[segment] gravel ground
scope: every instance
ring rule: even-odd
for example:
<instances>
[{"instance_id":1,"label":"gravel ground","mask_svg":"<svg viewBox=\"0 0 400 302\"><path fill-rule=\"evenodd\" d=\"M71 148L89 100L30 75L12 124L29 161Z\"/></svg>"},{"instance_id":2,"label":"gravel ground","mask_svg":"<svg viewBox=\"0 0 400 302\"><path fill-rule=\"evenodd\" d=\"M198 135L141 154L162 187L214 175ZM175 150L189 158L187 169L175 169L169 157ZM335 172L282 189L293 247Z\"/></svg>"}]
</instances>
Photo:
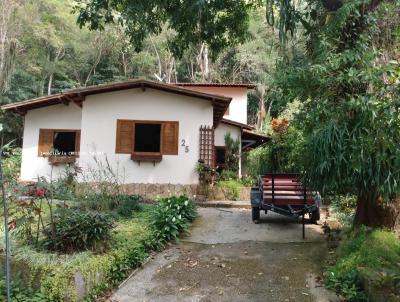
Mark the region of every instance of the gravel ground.
<instances>
[{"instance_id":1,"label":"gravel ground","mask_svg":"<svg viewBox=\"0 0 400 302\"><path fill-rule=\"evenodd\" d=\"M337 301L336 296L323 288L319 282L327 251L320 225L306 225L306 240L301 239L301 224L273 213L263 216L261 223L256 225L251 222L249 210L208 208L200 208L198 217L193 225L190 235L182 238L181 242L156 255L140 270L122 284L112 297L112 301L223 301L316 301L320 302Z\"/></svg>"}]
</instances>

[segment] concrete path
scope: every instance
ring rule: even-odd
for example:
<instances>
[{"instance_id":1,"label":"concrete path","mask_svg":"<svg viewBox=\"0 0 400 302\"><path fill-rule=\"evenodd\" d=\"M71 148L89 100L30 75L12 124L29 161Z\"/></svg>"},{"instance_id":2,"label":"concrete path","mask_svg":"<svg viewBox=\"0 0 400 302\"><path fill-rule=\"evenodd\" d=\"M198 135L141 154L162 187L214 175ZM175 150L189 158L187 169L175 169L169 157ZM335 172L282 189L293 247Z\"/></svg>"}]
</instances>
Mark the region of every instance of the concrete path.
<instances>
[{"instance_id":1,"label":"concrete path","mask_svg":"<svg viewBox=\"0 0 400 302\"><path fill-rule=\"evenodd\" d=\"M158 254L133 276L124 282L112 297L112 301L126 302L131 301L239 301L300 301L316 301L320 302L337 301L336 296L323 288L319 282L327 251L320 226L306 225L306 240L301 240L301 224L275 214L262 215L261 224L252 224L250 210L232 209L200 208L198 217L194 223L190 235L183 238L181 242Z\"/></svg>"}]
</instances>

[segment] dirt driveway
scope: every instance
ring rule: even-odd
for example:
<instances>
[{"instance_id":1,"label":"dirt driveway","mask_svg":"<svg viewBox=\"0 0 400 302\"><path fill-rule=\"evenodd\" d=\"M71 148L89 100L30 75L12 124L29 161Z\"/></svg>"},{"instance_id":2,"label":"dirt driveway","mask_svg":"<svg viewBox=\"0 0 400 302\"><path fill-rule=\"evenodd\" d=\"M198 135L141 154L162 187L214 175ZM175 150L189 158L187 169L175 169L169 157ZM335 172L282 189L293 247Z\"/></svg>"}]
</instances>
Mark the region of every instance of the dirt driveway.
<instances>
[{"instance_id":1,"label":"dirt driveway","mask_svg":"<svg viewBox=\"0 0 400 302\"><path fill-rule=\"evenodd\" d=\"M124 282L111 298L119 302L136 301L265 301L319 301L337 301L336 296L328 292L319 284L326 253L326 247L320 226L308 225L306 229L306 240L301 239L301 225L283 217L272 213L262 217L262 222L257 225L252 223L249 210L232 209L200 208L198 216L189 235L183 238L181 242L158 254L133 276Z\"/></svg>"}]
</instances>

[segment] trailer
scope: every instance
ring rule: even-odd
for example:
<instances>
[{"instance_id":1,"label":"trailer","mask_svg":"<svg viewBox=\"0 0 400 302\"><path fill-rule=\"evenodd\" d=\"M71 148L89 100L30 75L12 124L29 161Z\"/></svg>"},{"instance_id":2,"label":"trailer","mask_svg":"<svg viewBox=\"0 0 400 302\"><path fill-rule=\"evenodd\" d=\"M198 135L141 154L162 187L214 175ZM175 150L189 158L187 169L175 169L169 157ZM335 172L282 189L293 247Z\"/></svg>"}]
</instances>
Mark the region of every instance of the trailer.
<instances>
[{"instance_id":1,"label":"trailer","mask_svg":"<svg viewBox=\"0 0 400 302\"><path fill-rule=\"evenodd\" d=\"M272 211L295 219L302 218L303 230L303 239L305 236L305 215L308 215L310 223L316 223L320 218L320 197L318 193L307 190L306 186L301 181L300 174L292 173L271 173L260 176L259 181L259 186L251 189L251 197L252 217L253 223L258 223L260 219L260 212L263 211L267 212Z\"/></svg>"}]
</instances>

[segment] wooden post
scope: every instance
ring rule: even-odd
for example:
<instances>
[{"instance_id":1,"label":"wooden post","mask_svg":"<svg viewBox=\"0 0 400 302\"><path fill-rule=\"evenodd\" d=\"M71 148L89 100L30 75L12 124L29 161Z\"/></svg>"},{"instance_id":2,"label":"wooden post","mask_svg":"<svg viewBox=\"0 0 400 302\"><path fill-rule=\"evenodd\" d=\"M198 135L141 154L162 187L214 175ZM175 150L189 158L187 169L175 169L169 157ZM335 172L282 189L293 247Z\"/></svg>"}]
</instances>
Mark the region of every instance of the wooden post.
<instances>
[{"instance_id":1,"label":"wooden post","mask_svg":"<svg viewBox=\"0 0 400 302\"><path fill-rule=\"evenodd\" d=\"M274 181L275 174L272 174L272 203L275 204L275 199L274 201L275 193L275 187L274 189L275 179Z\"/></svg>"},{"instance_id":2,"label":"wooden post","mask_svg":"<svg viewBox=\"0 0 400 302\"><path fill-rule=\"evenodd\" d=\"M5 236L4 241L5 247L6 269L6 296L7 302L11 302L10 285L11 280L10 275L10 248L8 224L8 211L6 195L5 188L5 184L4 186L5 181L2 167L3 153L4 148L3 143L3 137L1 137L0 160L0 180L1 196L3 204L4 218L4 232Z\"/></svg>"}]
</instances>

